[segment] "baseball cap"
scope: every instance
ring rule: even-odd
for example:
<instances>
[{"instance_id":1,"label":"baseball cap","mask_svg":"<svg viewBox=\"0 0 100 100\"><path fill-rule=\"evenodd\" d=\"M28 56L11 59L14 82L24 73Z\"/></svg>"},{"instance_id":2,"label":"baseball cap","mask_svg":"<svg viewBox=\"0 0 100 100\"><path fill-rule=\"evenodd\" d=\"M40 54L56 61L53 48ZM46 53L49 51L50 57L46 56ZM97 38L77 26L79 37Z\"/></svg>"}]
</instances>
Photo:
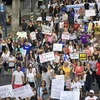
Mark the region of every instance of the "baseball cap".
<instances>
[{"instance_id":1,"label":"baseball cap","mask_svg":"<svg viewBox=\"0 0 100 100\"><path fill-rule=\"evenodd\" d=\"M94 94L94 90L90 90L89 92Z\"/></svg>"}]
</instances>

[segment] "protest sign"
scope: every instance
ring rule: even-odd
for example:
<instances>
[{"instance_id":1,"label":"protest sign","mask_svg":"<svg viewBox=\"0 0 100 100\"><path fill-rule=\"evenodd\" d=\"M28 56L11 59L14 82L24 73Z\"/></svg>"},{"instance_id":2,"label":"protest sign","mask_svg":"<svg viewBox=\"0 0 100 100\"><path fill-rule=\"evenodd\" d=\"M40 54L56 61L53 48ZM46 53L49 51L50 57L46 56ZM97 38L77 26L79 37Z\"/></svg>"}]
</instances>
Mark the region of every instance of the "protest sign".
<instances>
[{"instance_id":1,"label":"protest sign","mask_svg":"<svg viewBox=\"0 0 100 100\"><path fill-rule=\"evenodd\" d=\"M64 82L64 75L56 75L56 79L63 80Z\"/></svg>"},{"instance_id":2,"label":"protest sign","mask_svg":"<svg viewBox=\"0 0 100 100\"><path fill-rule=\"evenodd\" d=\"M31 32L30 34L30 38L33 40L37 39L36 38L36 33L35 32Z\"/></svg>"},{"instance_id":3,"label":"protest sign","mask_svg":"<svg viewBox=\"0 0 100 100\"><path fill-rule=\"evenodd\" d=\"M79 53L70 53L70 58L73 59L79 59Z\"/></svg>"},{"instance_id":4,"label":"protest sign","mask_svg":"<svg viewBox=\"0 0 100 100\"><path fill-rule=\"evenodd\" d=\"M62 39L70 40L68 39L70 39L70 35L68 34L62 34Z\"/></svg>"},{"instance_id":5,"label":"protest sign","mask_svg":"<svg viewBox=\"0 0 100 100\"><path fill-rule=\"evenodd\" d=\"M17 36L19 37L16 38L27 38L27 33L25 32L17 32Z\"/></svg>"},{"instance_id":6,"label":"protest sign","mask_svg":"<svg viewBox=\"0 0 100 100\"><path fill-rule=\"evenodd\" d=\"M52 79L52 83L51 94L51 98L56 99L60 99L60 92L63 91L64 91L64 81L57 79Z\"/></svg>"},{"instance_id":7,"label":"protest sign","mask_svg":"<svg viewBox=\"0 0 100 100\"><path fill-rule=\"evenodd\" d=\"M52 17L50 16L46 16L46 21L51 21L52 19Z\"/></svg>"},{"instance_id":8,"label":"protest sign","mask_svg":"<svg viewBox=\"0 0 100 100\"><path fill-rule=\"evenodd\" d=\"M77 39L76 35L70 35L70 40L74 40Z\"/></svg>"},{"instance_id":9,"label":"protest sign","mask_svg":"<svg viewBox=\"0 0 100 100\"><path fill-rule=\"evenodd\" d=\"M42 21L42 17L38 17L37 20L38 21Z\"/></svg>"},{"instance_id":10,"label":"protest sign","mask_svg":"<svg viewBox=\"0 0 100 100\"><path fill-rule=\"evenodd\" d=\"M56 43L54 43L53 46L53 51L62 51L62 44Z\"/></svg>"},{"instance_id":11,"label":"protest sign","mask_svg":"<svg viewBox=\"0 0 100 100\"><path fill-rule=\"evenodd\" d=\"M16 98L21 97L22 99L33 96L34 95L31 88L29 84L24 86L23 86L19 88L13 89L14 95Z\"/></svg>"},{"instance_id":12,"label":"protest sign","mask_svg":"<svg viewBox=\"0 0 100 100\"><path fill-rule=\"evenodd\" d=\"M79 55L79 60L82 61L86 61L87 60L87 56L86 52L80 52Z\"/></svg>"},{"instance_id":13,"label":"protest sign","mask_svg":"<svg viewBox=\"0 0 100 100\"><path fill-rule=\"evenodd\" d=\"M90 16L95 16L96 15L95 10L85 10L85 16L89 17Z\"/></svg>"},{"instance_id":14,"label":"protest sign","mask_svg":"<svg viewBox=\"0 0 100 100\"><path fill-rule=\"evenodd\" d=\"M42 63L50 61L55 60L54 53L55 52L49 52L47 53L46 53L39 55L40 63Z\"/></svg>"},{"instance_id":15,"label":"protest sign","mask_svg":"<svg viewBox=\"0 0 100 100\"><path fill-rule=\"evenodd\" d=\"M14 95L12 89L12 85L7 85L3 86L0 86L0 98L13 97L14 97Z\"/></svg>"},{"instance_id":16,"label":"protest sign","mask_svg":"<svg viewBox=\"0 0 100 100\"><path fill-rule=\"evenodd\" d=\"M45 34L51 35L52 31L52 27L51 26L43 25L42 26L42 33Z\"/></svg>"},{"instance_id":17,"label":"protest sign","mask_svg":"<svg viewBox=\"0 0 100 100\"><path fill-rule=\"evenodd\" d=\"M80 100L80 92L74 91L62 91L60 95L60 100Z\"/></svg>"}]
</instances>

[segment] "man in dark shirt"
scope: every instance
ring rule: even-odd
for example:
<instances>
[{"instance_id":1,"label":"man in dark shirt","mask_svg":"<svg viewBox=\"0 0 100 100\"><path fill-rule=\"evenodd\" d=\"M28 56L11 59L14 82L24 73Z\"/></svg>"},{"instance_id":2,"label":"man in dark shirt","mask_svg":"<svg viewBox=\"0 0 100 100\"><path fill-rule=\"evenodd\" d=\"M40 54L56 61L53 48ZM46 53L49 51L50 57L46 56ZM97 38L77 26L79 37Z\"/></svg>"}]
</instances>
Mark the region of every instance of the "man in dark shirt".
<instances>
[{"instance_id":1,"label":"man in dark shirt","mask_svg":"<svg viewBox=\"0 0 100 100\"><path fill-rule=\"evenodd\" d=\"M85 10L89 10L90 5L89 4L87 0L84 5Z\"/></svg>"},{"instance_id":2,"label":"man in dark shirt","mask_svg":"<svg viewBox=\"0 0 100 100\"><path fill-rule=\"evenodd\" d=\"M35 27L30 19L30 22L28 26L28 31L31 32L35 31Z\"/></svg>"},{"instance_id":3,"label":"man in dark shirt","mask_svg":"<svg viewBox=\"0 0 100 100\"><path fill-rule=\"evenodd\" d=\"M24 31L28 30L27 29L27 24L24 19L21 24L23 32Z\"/></svg>"}]
</instances>

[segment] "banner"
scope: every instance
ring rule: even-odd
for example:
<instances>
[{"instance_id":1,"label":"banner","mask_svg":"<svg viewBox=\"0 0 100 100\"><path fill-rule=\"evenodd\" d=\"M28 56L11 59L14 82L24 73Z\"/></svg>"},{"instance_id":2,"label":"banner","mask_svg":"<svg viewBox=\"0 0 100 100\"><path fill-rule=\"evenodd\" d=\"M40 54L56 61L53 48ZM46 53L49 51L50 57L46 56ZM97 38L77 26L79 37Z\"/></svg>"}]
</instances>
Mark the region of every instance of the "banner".
<instances>
[{"instance_id":1,"label":"banner","mask_svg":"<svg viewBox=\"0 0 100 100\"><path fill-rule=\"evenodd\" d=\"M46 53L39 55L40 63L42 63L50 61L55 60L54 53L55 52L49 52L47 53Z\"/></svg>"},{"instance_id":2,"label":"banner","mask_svg":"<svg viewBox=\"0 0 100 100\"><path fill-rule=\"evenodd\" d=\"M33 40L37 39L36 38L36 33L35 32L31 32L30 34L30 38Z\"/></svg>"},{"instance_id":3,"label":"banner","mask_svg":"<svg viewBox=\"0 0 100 100\"><path fill-rule=\"evenodd\" d=\"M27 33L25 32L17 32L17 36L19 37L16 38L27 38Z\"/></svg>"},{"instance_id":4,"label":"banner","mask_svg":"<svg viewBox=\"0 0 100 100\"><path fill-rule=\"evenodd\" d=\"M79 53L70 53L70 58L73 59L79 59Z\"/></svg>"},{"instance_id":5,"label":"banner","mask_svg":"<svg viewBox=\"0 0 100 100\"><path fill-rule=\"evenodd\" d=\"M42 26L42 33L45 34L51 35L52 33L52 27L51 26L43 25Z\"/></svg>"},{"instance_id":6,"label":"banner","mask_svg":"<svg viewBox=\"0 0 100 100\"><path fill-rule=\"evenodd\" d=\"M0 98L13 97L14 97L14 95L12 89L12 85L7 85L3 86L0 86Z\"/></svg>"},{"instance_id":7,"label":"banner","mask_svg":"<svg viewBox=\"0 0 100 100\"><path fill-rule=\"evenodd\" d=\"M23 86L19 88L13 89L14 95L17 99L18 98L21 97L22 99L33 96L34 95L31 88L29 84L24 86Z\"/></svg>"},{"instance_id":8,"label":"banner","mask_svg":"<svg viewBox=\"0 0 100 100\"><path fill-rule=\"evenodd\" d=\"M85 15L86 17L95 16L96 15L95 10L85 10Z\"/></svg>"},{"instance_id":9,"label":"banner","mask_svg":"<svg viewBox=\"0 0 100 100\"><path fill-rule=\"evenodd\" d=\"M80 100L80 92L74 91L62 91L60 95L60 100Z\"/></svg>"},{"instance_id":10,"label":"banner","mask_svg":"<svg viewBox=\"0 0 100 100\"><path fill-rule=\"evenodd\" d=\"M61 91L64 91L64 81L57 79L52 79L52 83L51 92L51 98L56 99L60 99L60 95Z\"/></svg>"},{"instance_id":11,"label":"banner","mask_svg":"<svg viewBox=\"0 0 100 100\"><path fill-rule=\"evenodd\" d=\"M68 34L62 34L62 39L70 40L68 39L70 39L70 35Z\"/></svg>"},{"instance_id":12,"label":"banner","mask_svg":"<svg viewBox=\"0 0 100 100\"><path fill-rule=\"evenodd\" d=\"M86 61L87 59L87 54L84 52L80 53L79 54L79 60L82 61Z\"/></svg>"},{"instance_id":13,"label":"banner","mask_svg":"<svg viewBox=\"0 0 100 100\"><path fill-rule=\"evenodd\" d=\"M66 6L69 11L70 8L74 8L75 12L76 11L80 9L80 7L84 8L84 3L82 4L69 5ZM90 9L93 9L94 8L94 4L96 3L89 3L90 7ZM100 2L99 4L98 2L98 10L99 8Z\"/></svg>"},{"instance_id":14,"label":"banner","mask_svg":"<svg viewBox=\"0 0 100 100\"><path fill-rule=\"evenodd\" d=\"M54 43L53 46L53 51L62 51L62 44Z\"/></svg>"}]
</instances>

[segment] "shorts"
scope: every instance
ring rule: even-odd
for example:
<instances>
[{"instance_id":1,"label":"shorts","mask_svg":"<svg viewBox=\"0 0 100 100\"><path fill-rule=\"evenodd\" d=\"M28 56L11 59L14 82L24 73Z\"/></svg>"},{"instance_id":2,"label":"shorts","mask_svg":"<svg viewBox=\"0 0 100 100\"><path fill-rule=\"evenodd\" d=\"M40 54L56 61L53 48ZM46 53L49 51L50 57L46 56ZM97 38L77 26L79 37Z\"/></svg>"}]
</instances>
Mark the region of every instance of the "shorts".
<instances>
[{"instance_id":1,"label":"shorts","mask_svg":"<svg viewBox=\"0 0 100 100\"><path fill-rule=\"evenodd\" d=\"M17 88L22 87L24 85L22 84L14 84L14 89Z\"/></svg>"}]
</instances>

